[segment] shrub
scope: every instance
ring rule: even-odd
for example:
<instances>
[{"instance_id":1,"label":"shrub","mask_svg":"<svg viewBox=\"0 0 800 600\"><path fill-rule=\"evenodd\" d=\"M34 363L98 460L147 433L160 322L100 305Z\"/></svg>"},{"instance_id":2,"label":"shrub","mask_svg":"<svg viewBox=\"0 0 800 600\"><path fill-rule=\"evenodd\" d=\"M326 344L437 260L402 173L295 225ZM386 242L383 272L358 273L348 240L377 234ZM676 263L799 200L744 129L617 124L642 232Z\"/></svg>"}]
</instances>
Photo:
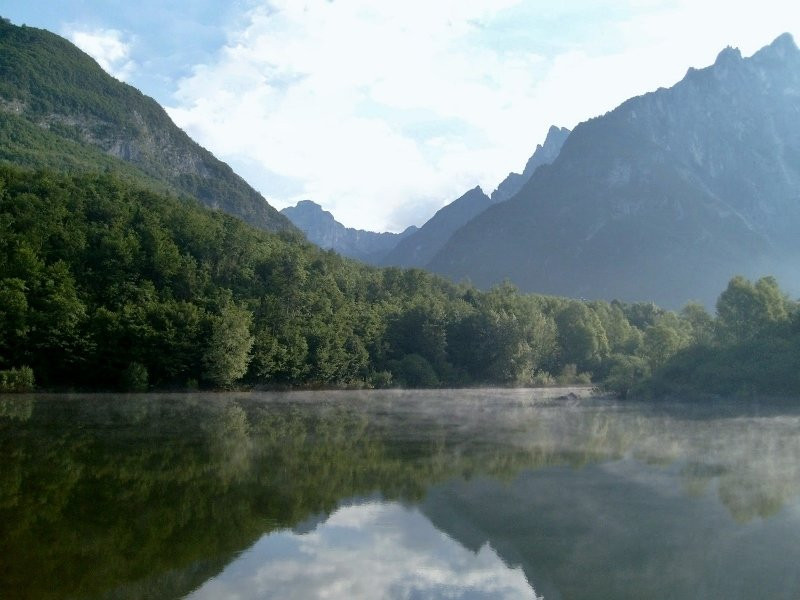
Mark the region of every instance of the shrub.
<instances>
[{"instance_id":1,"label":"shrub","mask_svg":"<svg viewBox=\"0 0 800 600\"><path fill-rule=\"evenodd\" d=\"M33 391L35 384L33 369L27 366L23 366L19 368L14 368L7 370L0 371L0 392L11 392L16 393L29 392Z\"/></svg>"},{"instance_id":2,"label":"shrub","mask_svg":"<svg viewBox=\"0 0 800 600\"><path fill-rule=\"evenodd\" d=\"M612 357L613 366L611 368L608 376L604 382L604 388L624 398L628 396L636 387L641 382L650 376L650 368L645 358L633 356L616 355Z\"/></svg>"},{"instance_id":3,"label":"shrub","mask_svg":"<svg viewBox=\"0 0 800 600\"><path fill-rule=\"evenodd\" d=\"M591 384L591 374L587 372L578 373L577 369L577 365L571 363L564 366L561 374L556 378L556 382L560 385L572 385Z\"/></svg>"},{"instance_id":4,"label":"shrub","mask_svg":"<svg viewBox=\"0 0 800 600\"><path fill-rule=\"evenodd\" d=\"M391 387L393 383L392 373L388 371L378 371L370 374L367 382L369 387L379 389L383 389Z\"/></svg>"},{"instance_id":5,"label":"shrub","mask_svg":"<svg viewBox=\"0 0 800 600\"><path fill-rule=\"evenodd\" d=\"M390 361L389 365L392 373L395 379L402 387L415 388L424 388L437 387L439 384L439 379L433 367L425 358L418 354L410 354L405 356L400 361Z\"/></svg>"},{"instance_id":6,"label":"shrub","mask_svg":"<svg viewBox=\"0 0 800 600\"><path fill-rule=\"evenodd\" d=\"M122 389L128 392L143 392L147 391L149 384L149 377L147 369L143 364L137 362L133 362L124 370L122 377Z\"/></svg>"},{"instance_id":7,"label":"shrub","mask_svg":"<svg viewBox=\"0 0 800 600\"><path fill-rule=\"evenodd\" d=\"M546 371L539 371L534 374L531 382L533 386L540 387L551 386L555 384L555 380L551 374Z\"/></svg>"}]
</instances>

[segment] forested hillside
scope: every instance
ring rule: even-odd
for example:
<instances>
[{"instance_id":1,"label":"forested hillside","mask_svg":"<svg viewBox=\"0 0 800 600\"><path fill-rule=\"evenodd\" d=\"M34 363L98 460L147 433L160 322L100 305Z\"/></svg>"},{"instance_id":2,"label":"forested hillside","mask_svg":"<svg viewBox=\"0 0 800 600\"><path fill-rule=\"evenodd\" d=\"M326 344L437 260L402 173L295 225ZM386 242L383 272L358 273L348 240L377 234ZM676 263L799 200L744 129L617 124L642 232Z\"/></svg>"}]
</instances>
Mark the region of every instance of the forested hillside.
<instances>
[{"instance_id":1,"label":"forested hillside","mask_svg":"<svg viewBox=\"0 0 800 600\"><path fill-rule=\"evenodd\" d=\"M719 301L716 318L695 303L673 313L649 303L591 302L522 293L506 282L486 292L419 270L369 267L310 244L245 183L176 128L155 102L105 74L87 55L54 34L0 21L0 362L0 391L87 389L125 390L303 386L348 387L502 385L601 382L621 394L686 392L735 393L759 390L782 394L800 392L796 366L800 360L798 304L784 296L774 279L733 279ZM670 273L651 270L645 279L666 282ZM525 190L552 171L542 167ZM789 42L778 40L770 52L777 52Z\"/></svg>"},{"instance_id":2,"label":"forested hillside","mask_svg":"<svg viewBox=\"0 0 800 600\"><path fill-rule=\"evenodd\" d=\"M188 200L154 193L109 175L65 175L0 168L0 371L30 367L39 386L46 388L117 389L228 387L235 385L414 386L547 383L605 377L616 364L654 364L665 353L659 332L673 332L680 341L667 349L673 353L701 338L711 317L695 306L683 317L648 304L589 302L521 294L507 284L485 293L422 271L369 267L317 248L292 233L270 234Z\"/></svg>"},{"instance_id":3,"label":"forested hillside","mask_svg":"<svg viewBox=\"0 0 800 600\"><path fill-rule=\"evenodd\" d=\"M158 189L191 195L207 206L235 215L260 228L273 231L294 227L226 164L218 160L175 125L160 105L134 88L115 79L103 71L93 59L66 40L48 31L24 26L18 27L0 17L0 161L17 165L74 172L119 171L124 177Z\"/></svg>"}]
</instances>

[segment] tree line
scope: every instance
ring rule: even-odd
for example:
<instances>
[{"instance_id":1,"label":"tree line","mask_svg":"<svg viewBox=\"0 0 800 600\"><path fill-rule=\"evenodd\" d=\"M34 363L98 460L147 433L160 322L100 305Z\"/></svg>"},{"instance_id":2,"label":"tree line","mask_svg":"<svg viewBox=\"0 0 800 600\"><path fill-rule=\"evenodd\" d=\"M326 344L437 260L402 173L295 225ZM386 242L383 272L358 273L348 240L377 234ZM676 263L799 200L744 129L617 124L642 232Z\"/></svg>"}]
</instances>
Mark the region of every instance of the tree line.
<instances>
[{"instance_id":1,"label":"tree line","mask_svg":"<svg viewBox=\"0 0 800 600\"><path fill-rule=\"evenodd\" d=\"M370 267L315 247L293 232L267 233L184 197L158 193L111 174L67 175L0 166L0 371L20 388L31 378L42 389L120 390L226 388L237 386L418 387L603 382L623 394L657 378L664 388L680 362L695 353L711 353L779 334L796 346L797 305L782 294L773 280L733 280L721 298L716 318L701 306L692 303L676 314L649 303L589 302L520 293L508 283L482 293L469 284L455 284L421 270Z\"/></svg>"}]
</instances>

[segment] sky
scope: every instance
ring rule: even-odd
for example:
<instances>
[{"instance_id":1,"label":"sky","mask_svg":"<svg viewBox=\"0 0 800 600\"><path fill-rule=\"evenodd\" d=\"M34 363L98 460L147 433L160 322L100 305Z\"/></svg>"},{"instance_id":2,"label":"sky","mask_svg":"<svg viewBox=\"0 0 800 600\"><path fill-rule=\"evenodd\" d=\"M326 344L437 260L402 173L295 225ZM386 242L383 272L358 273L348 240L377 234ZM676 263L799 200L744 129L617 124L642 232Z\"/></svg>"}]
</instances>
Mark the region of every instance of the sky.
<instances>
[{"instance_id":1,"label":"sky","mask_svg":"<svg viewBox=\"0 0 800 600\"><path fill-rule=\"evenodd\" d=\"M735 0L405 0L396 3L371 0L230 0L224 1L2 0L0 14L15 23L45 28L68 38L92 56L109 73L155 98L181 128L239 173L279 209L306 198L316 201L347 226L378 231L396 231L425 222L434 212L478 184L489 194L510 171L520 171L551 125L572 127L610 110L628 98L677 83L690 67L707 67L725 46L738 47L747 57L787 30L800 40L800 3L788 0L739 1Z\"/></svg>"}]
</instances>

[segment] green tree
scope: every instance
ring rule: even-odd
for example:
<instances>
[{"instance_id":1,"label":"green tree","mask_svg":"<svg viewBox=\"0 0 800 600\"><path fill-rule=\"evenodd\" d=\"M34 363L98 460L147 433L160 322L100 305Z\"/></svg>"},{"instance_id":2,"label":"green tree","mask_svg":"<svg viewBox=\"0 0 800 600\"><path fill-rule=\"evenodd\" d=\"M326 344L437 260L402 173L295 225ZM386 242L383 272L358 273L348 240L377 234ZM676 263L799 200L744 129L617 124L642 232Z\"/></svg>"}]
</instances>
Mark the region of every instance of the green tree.
<instances>
[{"instance_id":1,"label":"green tree","mask_svg":"<svg viewBox=\"0 0 800 600\"><path fill-rule=\"evenodd\" d=\"M609 374L604 382L604 387L609 390L623 397L628 396L634 388L650 377L651 370L647 362L644 358L636 356L620 355L613 355L610 359L611 364Z\"/></svg>"},{"instance_id":2,"label":"green tree","mask_svg":"<svg viewBox=\"0 0 800 600\"><path fill-rule=\"evenodd\" d=\"M28 331L28 304L26 296L26 286L24 281L18 278L9 278L0 280L0 367L14 365L19 361L24 350L26 338Z\"/></svg>"},{"instance_id":3,"label":"green tree","mask_svg":"<svg viewBox=\"0 0 800 600\"><path fill-rule=\"evenodd\" d=\"M253 343L253 338L250 332L252 324L252 313L246 309L235 304L228 293L222 302L218 315L214 315L211 319L211 328L207 347L203 357L204 376L211 384L223 388L229 388L246 373L250 359L250 353Z\"/></svg>"},{"instance_id":4,"label":"green tree","mask_svg":"<svg viewBox=\"0 0 800 600\"><path fill-rule=\"evenodd\" d=\"M714 340L714 319L706 310L702 304L695 302L690 302L681 310L680 317L691 326L691 333L692 343L699 344L711 344Z\"/></svg>"},{"instance_id":5,"label":"green tree","mask_svg":"<svg viewBox=\"0 0 800 600\"><path fill-rule=\"evenodd\" d=\"M571 301L556 315L556 322L558 329L558 337L562 352L561 360L563 364L575 364L579 371L592 371L596 369L603 357L610 351L606 334L598 317L587 305L576 301Z\"/></svg>"},{"instance_id":6,"label":"green tree","mask_svg":"<svg viewBox=\"0 0 800 600\"><path fill-rule=\"evenodd\" d=\"M390 368L398 383L403 387L422 388L436 387L440 383L435 370L429 362L422 356L418 354L410 354L405 356L400 361L389 361Z\"/></svg>"},{"instance_id":7,"label":"green tree","mask_svg":"<svg viewBox=\"0 0 800 600\"><path fill-rule=\"evenodd\" d=\"M142 364L137 362L133 362L124 370L122 378L122 389L129 392L144 392L148 390L149 378L147 368Z\"/></svg>"},{"instance_id":8,"label":"green tree","mask_svg":"<svg viewBox=\"0 0 800 600\"><path fill-rule=\"evenodd\" d=\"M728 343L742 341L754 338L771 326L789 320L788 301L773 277L765 277L758 280L755 285L742 276L735 276L729 283L726 289L720 296L716 305L719 331L722 341Z\"/></svg>"},{"instance_id":9,"label":"green tree","mask_svg":"<svg viewBox=\"0 0 800 600\"><path fill-rule=\"evenodd\" d=\"M642 355L647 361L651 369L655 369L666 363L668 359L675 355L681 348L685 346L680 335L674 328L670 327L665 323L660 323L656 325L650 326L645 330L641 350Z\"/></svg>"}]
</instances>

